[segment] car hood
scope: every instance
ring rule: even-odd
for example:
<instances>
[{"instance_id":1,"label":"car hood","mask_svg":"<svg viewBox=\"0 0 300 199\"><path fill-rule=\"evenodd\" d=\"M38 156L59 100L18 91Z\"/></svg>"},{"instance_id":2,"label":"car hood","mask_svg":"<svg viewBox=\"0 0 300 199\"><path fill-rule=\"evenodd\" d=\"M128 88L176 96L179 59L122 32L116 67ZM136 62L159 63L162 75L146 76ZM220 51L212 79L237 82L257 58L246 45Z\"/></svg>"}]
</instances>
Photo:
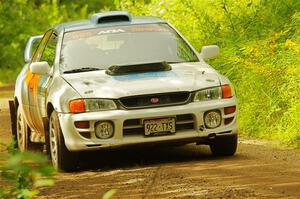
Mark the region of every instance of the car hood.
<instances>
[{"instance_id":1,"label":"car hood","mask_svg":"<svg viewBox=\"0 0 300 199\"><path fill-rule=\"evenodd\" d=\"M126 75L114 76L107 75L104 70L69 74L63 74L62 77L84 98L109 98L116 99L121 97L137 95L171 92L188 91L193 91L221 85L216 71L205 63L198 62L196 63L189 63L171 64L173 70L169 71L150 72L131 74Z\"/></svg>"}]
</instances>

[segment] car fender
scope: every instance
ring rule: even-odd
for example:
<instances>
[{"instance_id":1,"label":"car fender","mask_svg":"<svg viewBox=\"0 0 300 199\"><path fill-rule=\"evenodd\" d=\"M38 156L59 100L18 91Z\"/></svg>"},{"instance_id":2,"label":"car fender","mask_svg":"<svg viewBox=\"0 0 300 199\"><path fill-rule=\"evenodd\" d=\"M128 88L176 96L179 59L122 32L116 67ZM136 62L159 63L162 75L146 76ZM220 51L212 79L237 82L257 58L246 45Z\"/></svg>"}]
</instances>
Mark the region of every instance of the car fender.
<instances>
[{"instance_id":1,"label":"car fender","mask_svg":"<svg viewBox=\"0 0 300 199\"><path fill-rule=\"evenodd\" d=\"M55 76L57 77L54 77L51 85L49 86L47 94L47 98L46 102L47 106L46 107L48 111L49 105L52 105L53 108L56 112L61 113L68 113L69 111L69 101L73 99L75 99L82 98L76 90L61 77L59 76ZM49 114L48 112L48 116L49 118Z\"/></svg>"}]
</instances>

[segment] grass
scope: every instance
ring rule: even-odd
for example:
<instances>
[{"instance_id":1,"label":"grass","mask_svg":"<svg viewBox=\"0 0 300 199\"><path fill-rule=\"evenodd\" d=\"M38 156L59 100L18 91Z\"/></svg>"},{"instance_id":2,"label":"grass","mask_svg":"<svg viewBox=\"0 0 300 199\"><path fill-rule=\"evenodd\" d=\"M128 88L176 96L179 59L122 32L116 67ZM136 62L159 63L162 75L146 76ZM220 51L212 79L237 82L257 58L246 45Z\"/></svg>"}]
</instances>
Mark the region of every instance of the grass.
<instances>
[{"instance_id":1,"label":"grass","mask_svg":"<svg viewBox=\"0 0 300 199\"><path fill-rule=\"evenodd\" d=\"M300 123L300 50L300 16L298 0L288 0L283 2L278 0L270 1L255 0L250 2L245 0L238 1L230 1L189 0L183 1L161 0L153 0L152 4L147 5L136 3L134 7L130 4L121 4L121 8L126 9L137 15L141 14L159 16L169 21L179 29L197 50L203 45L218 44L221 49L221 56L208 62L230 79L234 85L237 93L239 110L238 121L241 135L278 141L283 145L291 147L300 147L300 133L299 129Z\"/></svg>"},{"instance_id":2,"label":"grass","mask_svg":"<svg viewBox=\"0 0 300 199\"><path fill-rule=\"evenodd\" d=\"M1 68L0 66L0 87L6 86L14 84L15 81L19 72L20 72L20 68L15 69L5 68Z\"/></svg>"},{"instance_id":3,"label":"grass","mask_svg":"<svg viewBox=\"0 0 300 199\"><path fill-rule=\"evenodd\" d=\"M3 98L13 98L14 94L14 91L0 91L0 99Z\"/></svg>"}]
</instances>

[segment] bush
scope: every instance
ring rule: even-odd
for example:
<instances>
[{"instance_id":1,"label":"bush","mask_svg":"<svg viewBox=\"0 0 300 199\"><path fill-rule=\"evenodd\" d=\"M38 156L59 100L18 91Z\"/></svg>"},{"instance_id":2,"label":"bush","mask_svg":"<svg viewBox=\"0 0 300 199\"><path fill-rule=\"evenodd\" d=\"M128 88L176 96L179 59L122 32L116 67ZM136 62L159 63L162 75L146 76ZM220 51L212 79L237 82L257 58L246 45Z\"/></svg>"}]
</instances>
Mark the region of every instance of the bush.
<instances>
[{"instance_id":1,"label":"bush","mask_svg":"<svg viewBox=\"0 0 300 199\"><path fill-rule=\"evenodd\" d=\"M221 48L221 56L209 62L229 78L234 84L238 98L239 112L239 124L241 133L245 135L279 140L283 143L295 147L300 145L300 133L298 129L300 125L300 91L300 36L299 32L300 24L300 13L298 9L300 4L299 0L289 0L285 1L275 0L243 0L239 1L229 0L218 0L214 1L204 0L154 0L150 3L139 2L128 0L117 2L117 8L128 10L137 15L148 15L159 16L169 21L184 34L196 49L200 49L201 45L218 44Z\"/></svg>"},{"instance_id":2,"label":"bush","mask_svg":"<svg viewBox=\"0 0 300 199\"><path fill-rule=\"evenodd\" d=\"M66 0L9 0L0 0L0 46L0 84L9 84L14 83L17 75L25 64L24 62L23 55L26 44L30 36L42 34L45 32L52 26L59 23L75 20L84 19L88 17L88 13L98 12L102 9L108 9L113 6L113 2L106 0L101 1L93 0L84 1L80 0L75 2Z\"/></svg>"},{"instance_id":3,"label":"bush","mask_svg":"<svg viewBox=\"0 0 300 199\"><path fill-rule=\"evenodd\" d=\"M49 165L48 159L44 155L30 152L21 152L13 148L14 144L11 144L8 148L8 154L4 154L0 155L7 160L0 168L1 170L1 176L9 185L5 187L0 187L0 198L6 199L15 198L20 198L25 199L32 198L39 194L39 188L47 186L52 186L54 183L52 176L54 172L54 168Z\"/></svg>"},{"instance_id":4,"label":"bush","mask_svg":"<svg viewBox=\"0 0 300 199\"><path fill-rule=\"evenodd\" d=\"M128 0L100 1L92 0L86 1L48 0L37 0L33 1L21 0L10 1L0 0L0 12L4 14L0 18L0 73L0 81L8 81L13 82L19 70L23 65L23 51L27 39L30 35L41 34L51 25L62 22L87 17L89 13L103 9L108 10L127 10L134 15L149 15L161 17L169 21L182 32L199 52L202 45L217 44L221 47L221 56L217 59L210 61L213 66L231 79L235 86L238 95L239 115L239 122L241 133L246 135L280 140L284 143L293 146L300 146L300 133L297 129L300 125L300 98L299 94L300 78L300 31L300 13L299 9L300 1L296 0L237 0L144 0L140 1Z\"/></svg>"}]
</instances>

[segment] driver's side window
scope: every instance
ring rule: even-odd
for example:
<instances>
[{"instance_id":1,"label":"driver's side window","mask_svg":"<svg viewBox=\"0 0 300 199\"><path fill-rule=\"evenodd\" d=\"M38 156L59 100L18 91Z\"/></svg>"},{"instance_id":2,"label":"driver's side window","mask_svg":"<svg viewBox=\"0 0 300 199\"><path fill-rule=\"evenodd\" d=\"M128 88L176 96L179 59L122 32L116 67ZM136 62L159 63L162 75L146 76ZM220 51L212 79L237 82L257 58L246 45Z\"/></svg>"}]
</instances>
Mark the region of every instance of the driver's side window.
<instances>
[{"instance_id":1,"label":"driver's side window","mask_svg":"<svg viewBox=\"0 0 300 199\"><path fill-rule=\"evenodd\" d=\"M41 61L47 61L50 67L52 67L54 65L55 55L56 48L57 42L57 34L54 32L53 32L50 37L46 46L42 54L42 56L40 60Z\"/></svg>"},{"instance_id":2,"label":"driver's side window","mask_svg":"<svg viewBox=\"0 0 300 199\"><path fill-rule=\"evenodd\" d=\"M50 30L46 32L38 47L35 52L32 58L32 62L36 62L41 61L41 58L43 54L43 52L49 39L53 32L54 31Z\"/></svg>"}]
</instances>

